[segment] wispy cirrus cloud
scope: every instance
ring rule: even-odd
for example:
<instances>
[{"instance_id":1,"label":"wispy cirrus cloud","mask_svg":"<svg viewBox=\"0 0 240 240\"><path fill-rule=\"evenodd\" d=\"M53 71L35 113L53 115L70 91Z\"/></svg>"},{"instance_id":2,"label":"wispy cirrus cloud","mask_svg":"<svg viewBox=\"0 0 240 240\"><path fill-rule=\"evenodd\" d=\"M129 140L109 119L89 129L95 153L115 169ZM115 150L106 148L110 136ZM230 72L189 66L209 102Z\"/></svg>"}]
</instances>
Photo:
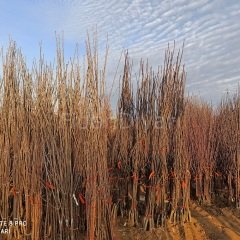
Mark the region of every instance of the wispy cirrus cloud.
<instances>
[{"instance_id":1,"label":"wispy cirrus cloud","mask_svg":"<svg viewBox=\"0 0 240 240\"><path fill-rule=\"evenodd\" d=\"M8 22L0 31L1 35L11 34L16 40L20 39L24 49L28 54L33 54L30 48L35 46L32 42L43 41L49 54L53 48L54 31L64 32L67 51L69 55L76 42L82 43L85 38L86 32L97 27L100 45L104 45L108 33L110 49L109 63L110 67L109 75L110 79L114 74L119 57L123 49L128 49L131 57L135 60L142 58L148 58L151 64L156 66L162 63L162 58L168 42L173 43L174 39L179 48L185 40L184 60L187 71L187 89L190 93L199 94L204 98L215 102L219 101L220 97L225 90L234 91L240 79L240 49L239 45L240 37L240 2L235 0L200 0L196 1L184 0L152 0L148 1L142 0L124 0L120 1L114 0L109 1L101 0L65 0L41 1L34 0L30 1L10 1L6 3L0 3L1 9L5 8L9 14L3 14L0 18L1 25ZM24 41L30 43L24 45Z\"/></svg>"}]
</instances>

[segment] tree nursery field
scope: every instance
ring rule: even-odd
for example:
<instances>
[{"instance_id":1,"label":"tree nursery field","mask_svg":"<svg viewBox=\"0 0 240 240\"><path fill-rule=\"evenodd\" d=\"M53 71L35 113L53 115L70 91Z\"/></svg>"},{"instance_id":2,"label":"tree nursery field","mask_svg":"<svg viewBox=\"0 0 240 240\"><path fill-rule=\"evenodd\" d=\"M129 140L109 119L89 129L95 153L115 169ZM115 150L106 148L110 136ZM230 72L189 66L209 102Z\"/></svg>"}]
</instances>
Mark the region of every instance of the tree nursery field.
<instances>
[{"instance_id":1,"label":"tree nursery field","mask_svg":"<svg viewBox=\"0 0 240 240\"><path fill-rule=\"evenodd\" d=\"M96 39L92 41L88 39L86 43L86 61L83 67L79 62L79 56L75 56L67 63L64 59L64 53L61 41L57 41L56 58L54 64L46 63L43 54L28 68L24 57L14 42L10 42L9 47L2 55L2 69L0 80L0 239L53 240L71 240L80 239L99 240L196 239L212 239L216 240L233 239L240 239L240 90L234 95L224 96L217 107L196 98L186 96L185 91L186 74L182 59L183 50L166 49L163 66L155 71L143 59L139 65L139 73L135 76L132 72L132 64L127 52L119 83L118 103L116 111L111 108L112 96L106 89L106 81L107 69L106 64L108 47L106 51L105 63L100 69Z\"/></svg>"}]
</instances>

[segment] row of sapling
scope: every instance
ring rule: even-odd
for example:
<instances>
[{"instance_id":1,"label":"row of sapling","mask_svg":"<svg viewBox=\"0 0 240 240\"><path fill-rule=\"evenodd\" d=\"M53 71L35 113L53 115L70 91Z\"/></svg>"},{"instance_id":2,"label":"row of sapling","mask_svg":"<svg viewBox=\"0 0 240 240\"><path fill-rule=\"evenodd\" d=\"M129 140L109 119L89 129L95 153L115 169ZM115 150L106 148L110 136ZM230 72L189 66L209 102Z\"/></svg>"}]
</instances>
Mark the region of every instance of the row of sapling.
<instances>
[{"instance_id":1,"label":"row of sapling","mask_svg":"<svg viewBox=\"0 0 240 240\"><path fill-rule=\"evenodd\" d=\"M186 126L187 124L186 133L186 144L188 157L190 160L191 184L191 191L192 197L200 203L211 203L213 187L214 177L213 173L215 168L216 154L217 143L215 140L216 135L215 126L215 118L214 113L212 107L205 103L197 101L199 100L192 98L187 101L186 110Z\"/></svg>"},{"instance_id":2,"label":"row of sapling","mask_svg":"<svg viewBox=\"0 0 240 240\"><path fill-rule=\"evenodd\" d=\"M119 105L118 125L116 129L115 141L113 141L113 155L117 167L118 185L119 192L116 195L115 209L120 200L124 202L124 205L119 204L120 212L128 211L130 225L137 225L142 214L142 222L145 230L151 229L157 226L165 224L169 216L172 222L190 220L189 202L190 198L189 184L190 178L189 166L184 145L184 112L185 108L184 99L184 92L185 74L184 69L181 69L181 53L180 51L174 63L174 51L166 50L164 69L156 73L149 67L142 62L140 66L140 78L137 86L135 98L133 95L131 86L133 85L131 77L130 66L128 56L126 56ZM123 128L121 124L122 122L127 125L127 129ZM120 180L121 178L125 179L125 185ZM129 182L126 185L126 178ZM159 120L161 124L156 124Z\"/></svg>"},{"instance_id":3,"label":"row of sapling","mask_svg":"<svg viewBox=\"0 0 240 240\"><path fill-rule=\"evenodd\" d=\"M3 59L3 75L1 81L1 95L0 118L1 169L0 173L1 181L1 204L0 211L1 219L12 220L16 218L27 221L27 226L12 226L11 234L7 235L8 239L23 237L27 239L74 239L81 234L85 234L90 239L112 239L112 229L110 216L111 206L111 200L107 161L107 143L109 115L109 105L104 94L104 71L100 72L98 68L96 45L92 48L87 40L87 61L88 69L85 74L81 74L78 62L73 60L68 64L64 63L63 49L58 41L57 48L57 58L56 67L45 64L42 54L38 63L34 63L31 71L28 70L21 54L16 48L15 44L11 43L8 51ZM92 120L101 119L101 128L93 128Z\"/></svg>"},{"instance_id":4,"label":"row of sapling","mask_svg":"<svg viewBox=\"0 0 240 240\"><path fill-rule=\"evenodd\" d=\"M130 226L141 225L146 230L165 225L169 221L173 223L191 221L190 204L191 199L204 203L212 203L221 192L225 192L228 203L240 207L240 99L239 95L224 100L218 108L214 109L207 104L184 96L186 74L181 62L182 50L176 54L168 48L165 55L164 66L155 72L148 64L141 61L137 83L132 79L132 66L126 53L120 89L117 113L113 119L110 109L111 100L105 92L106 61L100 72L96 39L92 45L88 37L86 44L86 71L82 70L77 57L66 63L64 59L64 53L61 41L57 41L56 66L45 63L42 53L39 61L33 64L32 69L28 69L21 53L12 41L2 60L2 74L0 85L0 218L8 220L27 220L27 226L20 225L12 226L10 234L6 235L7 239L19 238L30 239L57 239L72 240L81 237L92 240L97 239L114 239L113 224L121 217L127 218Z\"/></svg>"},{"instance_id":5,"label":"row of sapling","mask_svg":"<svg viewBox=\"0 0 240 240\"><path fill-rule=\"evenodd\" d=\"M220 106L217 110L216 117L216 122L217 134L215 139L218 143L216 163L216 170L215 174L218 179L216 188L217 192L222 192L225 199L230 205L234 205L239 209L240 199L240 175L239 177L240 169L240 149L239 151L240 146L239 142L240 130L239 128L240 124L240 100L239 91L232 99L228 96L223 100Z\"/></svg>"}]
</instances>

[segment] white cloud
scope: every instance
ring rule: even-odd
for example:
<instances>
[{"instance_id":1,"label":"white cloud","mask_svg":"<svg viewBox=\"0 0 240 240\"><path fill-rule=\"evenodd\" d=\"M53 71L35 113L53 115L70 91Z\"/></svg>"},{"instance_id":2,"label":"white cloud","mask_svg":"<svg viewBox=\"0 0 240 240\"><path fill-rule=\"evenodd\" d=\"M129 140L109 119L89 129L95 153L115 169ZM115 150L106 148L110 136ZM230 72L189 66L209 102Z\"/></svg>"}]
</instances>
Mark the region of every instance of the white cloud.
<instances>
[{"instance_id":1,"label":"white cloud","mask_svg":"<svg viewBox=\"0 0 240 240\"><path fill-rule=\"evenodd\" d=\"M75 43L83 40L87 30L91 30L97 26L99 35L100 45L106 42L106 36L108 33L110 50L109 68L110 66L109 76L113 76L122 50L128 48L130 55L133 59L148 58L151 64L155 66L162 64L162 58L164 54L164 50L167 46L168 42L172 43L176 39L177 46L181 46L184 39L185 41L185 47L184 60L188 74L187 84L189 92L199 93L203 96L214 101L219 100L220 95L227 87L230 91L235 89L240 76L240 49L239 45L240 39L240 30L239 26L240 18L240 2L232 0L200 0L196 1L186 0L111 0L108 1L104 0L56 0L52 1L42 0L35 1L27 6L27 10L35 14L37 21L42 22L45 32L63 31L66 41Z\"/></svg>"}]
</instances>

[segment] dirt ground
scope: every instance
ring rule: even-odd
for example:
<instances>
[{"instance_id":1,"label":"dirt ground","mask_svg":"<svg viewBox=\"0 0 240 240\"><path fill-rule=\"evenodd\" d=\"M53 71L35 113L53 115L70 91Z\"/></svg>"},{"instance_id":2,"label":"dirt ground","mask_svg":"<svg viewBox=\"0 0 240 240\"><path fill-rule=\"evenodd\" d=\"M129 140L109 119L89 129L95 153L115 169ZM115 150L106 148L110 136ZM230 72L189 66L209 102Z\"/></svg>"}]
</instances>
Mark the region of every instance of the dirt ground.
<instances>
[{"instance_id":1,"label":"dirt ground","mask_svg":"<svg viewBox=\"0 0 240 240\"><path fill-rule=\"evenodd\" d=\"M193 203L191 207L192 218L192 222L179 225L175 226L168 224L166 229L157 229L150 232L146 232L139 228L132 228L128 227L124 221L119 222L118 226L114 229L114 240L181 240L236 240L240 240L240 210L233 209L227 208L218 208L214 206L199 206Z\"/></svg>"}]
</instances>

